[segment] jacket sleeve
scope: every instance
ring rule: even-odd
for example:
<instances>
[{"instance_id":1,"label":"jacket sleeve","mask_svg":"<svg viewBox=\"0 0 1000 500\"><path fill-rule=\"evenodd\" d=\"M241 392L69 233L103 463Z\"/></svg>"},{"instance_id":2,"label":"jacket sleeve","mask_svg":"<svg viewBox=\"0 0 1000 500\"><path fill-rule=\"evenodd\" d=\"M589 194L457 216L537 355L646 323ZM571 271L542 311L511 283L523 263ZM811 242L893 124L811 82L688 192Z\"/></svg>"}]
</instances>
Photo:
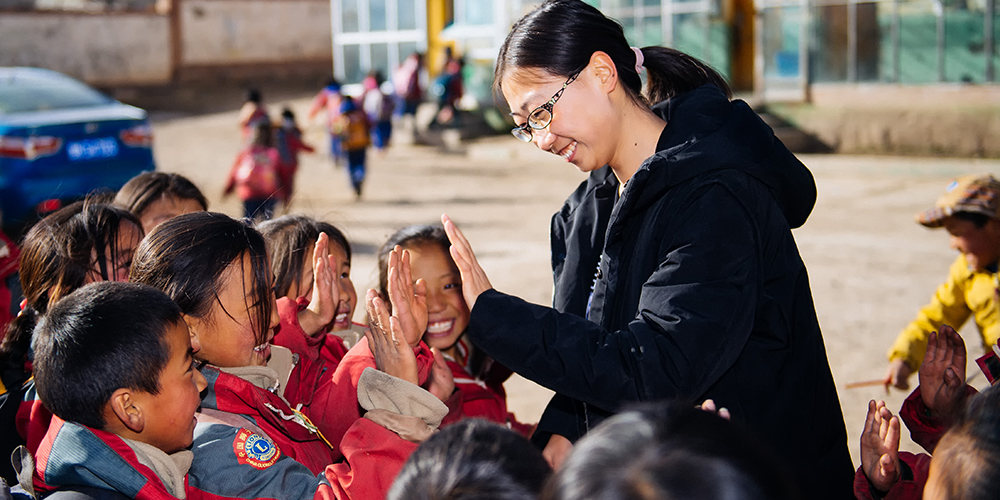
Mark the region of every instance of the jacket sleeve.
<instances>
[{"instance_id":1,"label":"jacket sleeve","mask_svg":"<svg viewBox=\"0 0 1000 500\"><path fill-rule=\"evenodd\" d=\"M928 409L923 402L920 385L904 400L898 416L910 431L911 439L931 454L934 450L938 442L949 428L949 424L941 419L932 417ZM973 387L966 384L966 397L970 398L979 392Z\"/></svg>"},{"instance_id":2,"label":"jacket sleeve","mask_svg":"<svg viewBox=\"0 0 1000 500\"><path fill-rule=\"evenodd\" d=\"M871 485L860 466L857 470L855 476L854 489L855 497L859 500L920 500L927 480L931 457L925 454L913 454L906 452L899 452L899 459L902 476L898 482L892 486L888 492L880 493L872 490Z\"/></svg>"},{"instance_id":3,"label":"jacket sleeve","mask_svg":"<svg viewBox=\"0 0 1000 500\"><path fill-rule=\"evenodd\" d=\"M345 460L328 466L325 472L325 480L321 482L315 496L316 500L341 499L368 499L385 498L393 482L407 459L417 445L402 439L393 432L368 419L360 419L355 423L344 437L340 445Z\"/></svg>"},{"instance_id":4,"label":"jacket sleeve","mask_svg":"<svg viewBox=\"0 0 1000 500\"><path fill-rule=\"evenodd\" d=\"M965 300L965 286L968 282L969 273L964 256L959 256L951 266L948 278L936 291L929 304L920 309L915 319L903 329L888 353L889 360L904 359L914 372L921 364L926 350L929 333L937 331L943 323L959 330L972 313Z\"/></svg>"},{"instance_id":5,"label":"jacket sleeve","mask_svg":"<svg viewBox=\"0 0 1000 500\"><path fill-rule=\"evenodd\" d=\"M655 269L637 290L617 290L617 294L638 293L637 312L603 310L601 314L631 315L616 322L628 325L619 331L608 331L594 321L541 306L489 289L478 297L471 314L470 333L473 343L519 374L553 390L611 412L623 401L700 397L736 362L753 329L760 288L758 246L759 230L750 211L728 185L710 183L676 202L680 207L657 230L664 234ZM607 279L625 280L632 256L624 255L616 262L605 257L601 267L608 276L608 265L626 269ZM604 301L601 290L608 288L598 281L592 302ZM616 234L609 232L607 250L613 246ZM775 342L791 342L783 337Z\"/></svg>"}]
</instances>

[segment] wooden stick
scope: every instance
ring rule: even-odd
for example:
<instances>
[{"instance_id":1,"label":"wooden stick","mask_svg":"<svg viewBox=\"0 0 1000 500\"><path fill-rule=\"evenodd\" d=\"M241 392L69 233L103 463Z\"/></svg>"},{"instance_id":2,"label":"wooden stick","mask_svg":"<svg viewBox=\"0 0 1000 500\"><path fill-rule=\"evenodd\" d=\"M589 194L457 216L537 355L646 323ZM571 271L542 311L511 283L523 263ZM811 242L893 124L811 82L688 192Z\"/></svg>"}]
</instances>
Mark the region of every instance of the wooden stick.
<instances>
[{"instance_id":1,"label":"wooden stick","mask_svg":"<svg viewBox=\"0 0 1000 500\"><path fill-rule=\"evenodd\" d=\"M875 379L877 380L872 380L855 382L847 384L846 387L847 389L851 389L872 386L878 386L887 385L886 380L884 379Z\"/></svg>"}]
</instances>

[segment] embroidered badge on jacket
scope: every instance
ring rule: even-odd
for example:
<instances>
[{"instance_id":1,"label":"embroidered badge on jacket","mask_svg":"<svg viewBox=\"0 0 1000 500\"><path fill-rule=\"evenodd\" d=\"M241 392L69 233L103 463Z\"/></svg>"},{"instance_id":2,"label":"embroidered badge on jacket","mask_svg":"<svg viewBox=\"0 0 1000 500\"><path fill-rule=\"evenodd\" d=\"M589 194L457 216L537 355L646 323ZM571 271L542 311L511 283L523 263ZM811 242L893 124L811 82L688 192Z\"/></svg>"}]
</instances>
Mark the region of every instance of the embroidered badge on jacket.
<instances>
[{"instance_id":1,"label":"embroidered badge on jacket","mask_svg":"<svg viewBox=\"0 0 1000 500\"><path fill-rule=\"evenodd\" d=\"M272 443L266 438L247 429L240 429L236 436L233 445L238 462L242 464L246 464L258 469L266 469L275 463L280 456L280 451L276 445Z\"/></svg>"}]
</instances>

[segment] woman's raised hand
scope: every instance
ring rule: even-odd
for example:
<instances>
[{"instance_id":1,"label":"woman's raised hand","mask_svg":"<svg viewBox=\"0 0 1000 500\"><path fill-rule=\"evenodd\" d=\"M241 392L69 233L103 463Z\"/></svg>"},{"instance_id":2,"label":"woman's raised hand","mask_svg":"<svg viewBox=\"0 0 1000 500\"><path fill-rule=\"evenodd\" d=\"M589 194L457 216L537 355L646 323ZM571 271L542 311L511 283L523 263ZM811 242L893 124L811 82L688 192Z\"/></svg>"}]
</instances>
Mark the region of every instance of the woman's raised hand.
<instances>
[{"instance_id":1,"label":"woman's raised hand","mask_svg":"<svg viewBox=\"0 0 1000 500\"><path fill-rule=\"evenodd\" d=\"M426 329L428 320L428 312L426 304L426 283L421 279L413 281L410 269L410 254L397 245L389 254L388 269L387 290L393 310L392 316L400 322L406 342L412 347L417 347Z\"/></svg>"},{"instance_id":2,"label":"woman's raised hand","mask_svg":"<svg viewBox=\"0 0 1000 500\"><path fill-rule=\"evenodd\" d=\"M329 236L321 232L314 246L313 259L313 273L312 294L309 306L298 315L300 325L307 335L315 335L323 332L324 327L334 319L340 299L339 287L335 286L334 281L333 256L329 255Z\"/></svg>"},{"instance_id":3,"label":"woman's raised hand","mask_svg":"<svg viewBox=\"0 0 1000 500\"><path fill-rule=\"evenodd\" d=\"M366 294L366 307L369 317L369 328L365 330L365 335L368 340L370 349L374 357L377 369L388 374L418 385L418 374L416 358L412 348L404 339L402 327L398 319L390 315L384 302L375 290L369 289Z\"/></svg>"},{"instance_id":4,"label":"woman's raised hand","mask_svg":"<svg viewBox=\"0 0 1000 500\"><path fill-rule=\"evenodd\" d=\"M460 272L462 280L463 294L469 309L471 311L480 294L493 288L485 272L479 264L469 242L449 217L445 213L442 217L444 228L451 242L450 253Z\"/></svg>"}]
</instances>

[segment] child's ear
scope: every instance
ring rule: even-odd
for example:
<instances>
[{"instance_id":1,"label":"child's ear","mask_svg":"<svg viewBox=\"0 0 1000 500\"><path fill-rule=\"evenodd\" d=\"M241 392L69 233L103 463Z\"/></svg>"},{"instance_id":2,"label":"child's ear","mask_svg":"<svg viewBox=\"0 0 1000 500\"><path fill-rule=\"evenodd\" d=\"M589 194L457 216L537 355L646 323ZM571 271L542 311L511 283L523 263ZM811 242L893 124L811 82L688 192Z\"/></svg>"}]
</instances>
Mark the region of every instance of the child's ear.
<instances>
[{"instance_id":1,"label":"child's ear","mask_svg":"<svg viewBox=\"0 0 1000 500\"><path fill-rule=\"evenodd\" d=\"M182 314L182 319L185 323L187 325L191 340L191 344L194 352L200 351L200 343L199 334L204 326L205 321L201 319L185 314Z\"/></svg>"},{"instance_id":2,"label":"child's ear","mask_svg":"<svg viewBox=\"0 0 1000 500\"><path fill-rule=\"evenodd\" d=\"M125 388L120 388L113 393L109 402L111 410L123 426L135 433L141 433L144 427L144 417L141 407L137 405L137 401L132 390Z\"/></svg>"}]
</instances>

